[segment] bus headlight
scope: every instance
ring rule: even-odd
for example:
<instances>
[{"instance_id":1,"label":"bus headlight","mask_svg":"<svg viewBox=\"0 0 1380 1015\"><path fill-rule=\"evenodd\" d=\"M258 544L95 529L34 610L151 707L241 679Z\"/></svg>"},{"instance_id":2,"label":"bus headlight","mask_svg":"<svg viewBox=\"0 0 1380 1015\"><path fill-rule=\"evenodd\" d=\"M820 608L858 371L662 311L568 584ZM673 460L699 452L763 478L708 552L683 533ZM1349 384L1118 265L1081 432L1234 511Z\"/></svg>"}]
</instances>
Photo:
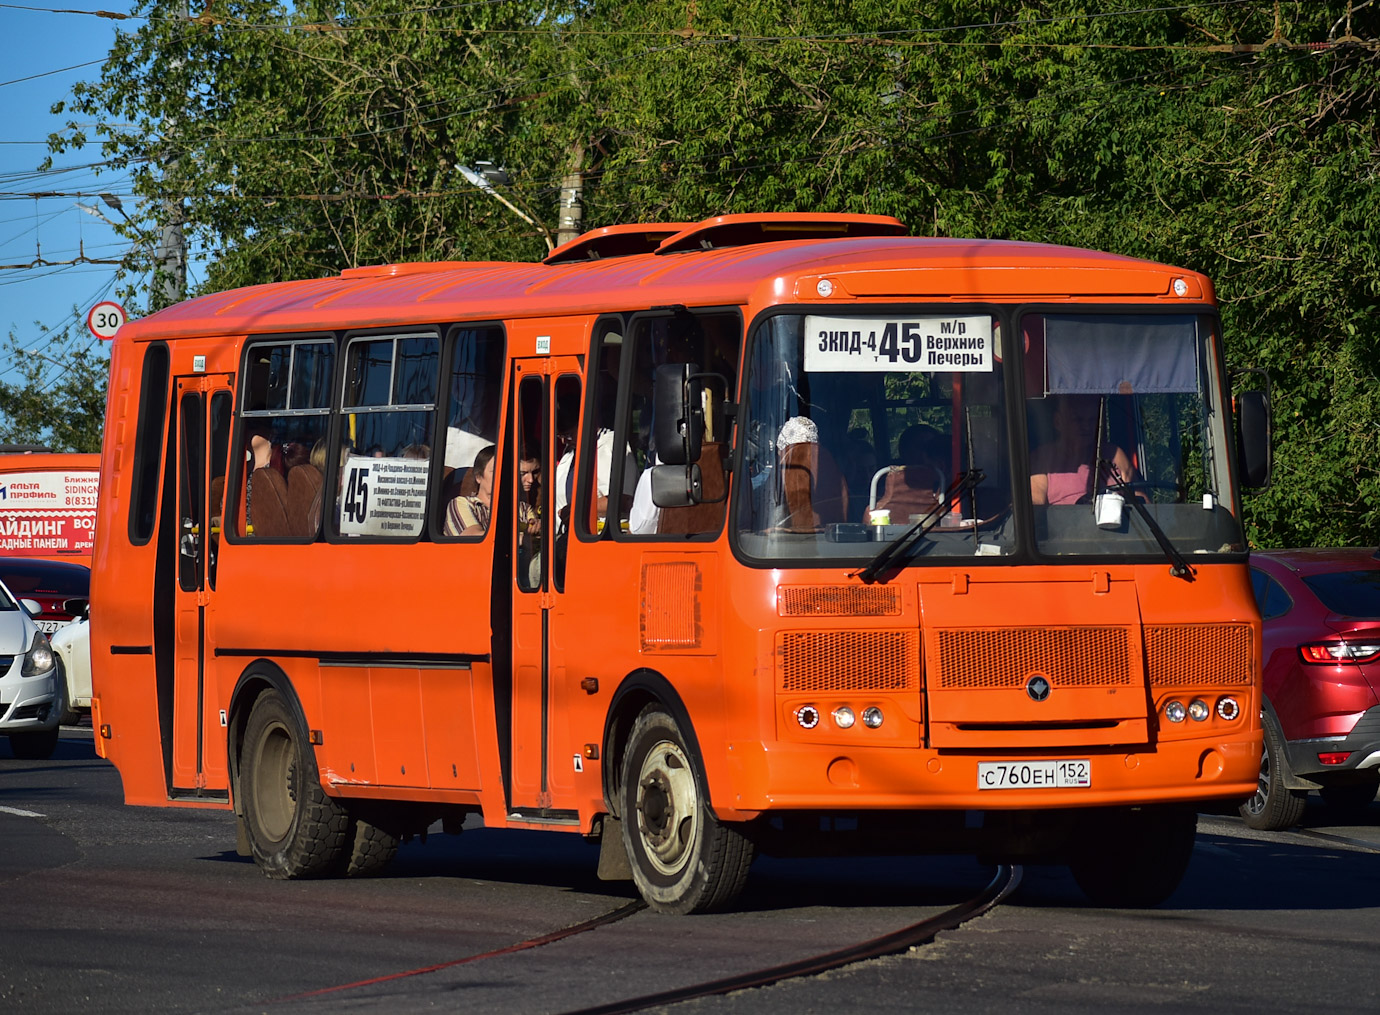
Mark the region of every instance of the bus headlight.
<instances>
[{"instance_id":1,"label":"bus headlight","mask_svg":"<svg viewBox=\"0 0 1380 1015\"><path fill-rule=\"evenodd\" d=\"M846 706L842 706L833 710L832 715L833 720L838 727L842 729L847 729L852 727L856 720L855 714L852 709Z\"/></svg>"},{"instance_id":2,"label":"bus headlight","mask_svg":"<svg viewBox=\"0 0 1380 1015\"><path fill-rule=\"evenodd\" d=\"M1187 711L1183 703L1177 700L1172 700L1164 707L1164 714L1169 721L1175 723L1180 723L1184 721L1187 715Z\"/></svg>"},{"instance_id":3,"label":"bus headlight","mask_svg":"<svg viewBox=\"0 0 1380 1015\"><path fill-rule=\"evenodd\" d=\"M1212 712L1206 702L1201 699L1193 699L1188 707L1188 716L1195 721L1201 722L1206 720Z\"/></svg>"},{"instance_id":4,"label":"bus headlight","mask_svg":"<svg viewBox=\"0 0 1380 1015\"><path fill-rule=\"evenodd\" d=\"M880 708L873 706L865 709L862 714L862 721L865 727L872 729L878 728L883 724L884 718L883 714Z\"/></svg>"}]
</instances>

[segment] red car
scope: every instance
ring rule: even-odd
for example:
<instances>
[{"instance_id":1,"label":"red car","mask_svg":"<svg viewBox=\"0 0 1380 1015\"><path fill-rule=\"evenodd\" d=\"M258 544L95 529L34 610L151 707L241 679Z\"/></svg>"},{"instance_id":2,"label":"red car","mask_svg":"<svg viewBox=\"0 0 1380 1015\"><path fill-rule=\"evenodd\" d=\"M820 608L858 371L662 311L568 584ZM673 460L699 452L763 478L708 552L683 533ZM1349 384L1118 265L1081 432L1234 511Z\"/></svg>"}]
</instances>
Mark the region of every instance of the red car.
<instances>
[{"instance_id":1,"label":"red car","mask_svg":"<svg viewBox=\"0 0 1380 1015\"><path fill-rule=\"evenodd\" d=\"M1253 588L1264 620L1263 660L1265 746L1258 791L1239 808L1247 826L1278 831L1296 824L1304 812L1308 790L1317 789L1329 807L1352 812L1372 803L1380 786L1380 552L1367 549L1297 549L1256 552L1251 555Z\"/></svg>"}]
</instances>

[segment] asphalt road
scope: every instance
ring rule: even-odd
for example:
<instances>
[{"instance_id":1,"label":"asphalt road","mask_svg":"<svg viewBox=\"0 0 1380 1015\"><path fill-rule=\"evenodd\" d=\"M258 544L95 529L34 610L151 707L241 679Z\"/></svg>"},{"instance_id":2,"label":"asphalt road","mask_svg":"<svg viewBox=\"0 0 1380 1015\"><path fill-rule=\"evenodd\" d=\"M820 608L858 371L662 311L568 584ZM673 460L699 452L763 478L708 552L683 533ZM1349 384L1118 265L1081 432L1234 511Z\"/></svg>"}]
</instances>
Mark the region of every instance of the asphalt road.
<instances>
[{"instance_id":1,"label":"asphalt road","mask_svg":"<svg viewBox=\"0 0 1380 1015\"><path fill-rule=\"evenodd\" d=\"M993 870L963 857L758 862L738 913L678 919L644 912L553 944L477 961L462 961L617 910L635 898L630 886L595 879L596 850L575 836L479 829L408 844L384 877L355 881L273 882L235 854L233 821L223 812L130 808L122 805L118 774L92 752L89 730L67 730L55 759L20 762L0 740L0 1012L410 1012L414 1011L567 1012L817 954L898 929L971 897L990 880ZM675 1006L677 1012L1180 1012L1380 1012L1376 964L1380 946L1380 802L1351 824L1339 826L1316 800L1304 822L1315 833L1251 833L1231 817L1203 817L1189 877L1164 908L1139 912L1090 908L1062 868L1027 868L1018 894L995 910L912 951L821 975Z\"/></svg>"}]
</instances>

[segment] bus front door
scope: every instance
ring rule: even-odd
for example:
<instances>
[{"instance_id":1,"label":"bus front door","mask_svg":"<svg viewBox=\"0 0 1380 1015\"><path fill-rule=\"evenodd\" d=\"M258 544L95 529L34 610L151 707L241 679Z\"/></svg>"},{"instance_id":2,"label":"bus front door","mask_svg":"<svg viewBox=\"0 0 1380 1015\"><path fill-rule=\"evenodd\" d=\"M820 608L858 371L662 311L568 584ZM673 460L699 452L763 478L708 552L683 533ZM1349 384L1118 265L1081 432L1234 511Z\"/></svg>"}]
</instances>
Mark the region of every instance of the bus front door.
<instances>
[{"instance_id":1,"label":"bus front door","mask_svg":"<svg viewBox=\"0 0 1380 1015\"><path fill-rule=\"evenodd\" d=\"M210 723L220 724L214 701L207 701L204 650L207 609L214 593L231 419L232 399L229 376L202 375L176 378L172 442L177 458L166 480L176 484L171 496L165 495L163 525L175 528L175 575L171 579L171 694L166 694L160 680L160 718L163 727L170 795L202 794L225 795L225 759L207 759L206 731ZM167 640L160 640L156 652L168 651ZM160 672L167 665L160 659Z\"/></svg>"},{"instance_id":2,"label":"bus front door","mask_svg":"<svg viewBox=\"0 0 1380 1015\"><path fill-rule=\"evenodd\" d=\"M578 822L576 811L560 806L569 801L572 788L563 706L565 667L558 630L567 612L563 609L565 548L568 535L570 488L583 382L580 362L573 356L517 360L514 369L513 439L507 451L509 460L495 473L510 485L506 497L495 495L500 507L510 513L512 546L511 731L508 795L511 817L558 824Z\"/></svg>"}]
</instances>

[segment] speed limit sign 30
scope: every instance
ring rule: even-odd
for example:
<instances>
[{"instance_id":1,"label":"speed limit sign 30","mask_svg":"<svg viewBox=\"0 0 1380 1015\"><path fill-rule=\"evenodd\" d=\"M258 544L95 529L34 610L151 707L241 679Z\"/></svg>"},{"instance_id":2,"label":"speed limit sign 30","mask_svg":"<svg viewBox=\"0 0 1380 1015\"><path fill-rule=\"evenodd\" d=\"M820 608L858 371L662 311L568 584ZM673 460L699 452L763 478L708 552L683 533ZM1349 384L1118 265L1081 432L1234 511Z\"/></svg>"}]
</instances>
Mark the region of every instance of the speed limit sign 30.
<instances>
[{"instance_id":1,"label":"speed limit sign 30","mask_svg":"<svg viewBox=\"0 0 1380 1015\"><path fill-rule=\"evenodd\" d=\"M89 330L98 338L104 340L113 339L120 328L127 319L125 310L119 303L105 301L94 306L88 314L87 323Z\"/></svg>"}]
</instances>

